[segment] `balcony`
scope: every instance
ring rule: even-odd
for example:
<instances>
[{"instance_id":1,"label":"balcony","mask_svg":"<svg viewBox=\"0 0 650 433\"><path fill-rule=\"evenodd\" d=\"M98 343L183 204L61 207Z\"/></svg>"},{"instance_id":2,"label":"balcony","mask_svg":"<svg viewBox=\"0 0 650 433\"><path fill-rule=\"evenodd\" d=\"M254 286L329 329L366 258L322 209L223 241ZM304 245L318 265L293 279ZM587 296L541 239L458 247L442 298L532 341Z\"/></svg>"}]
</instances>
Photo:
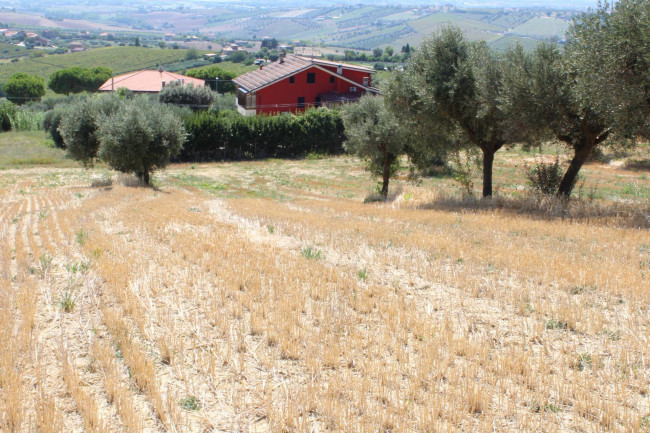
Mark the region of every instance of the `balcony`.
<instances>
[{"instance_id":1,"label":"balcony","mask_svg":"<svg viewBox=\"0 0 650 433\"><path fill-rule=\"evenodd\" d=\"M243 116L252 116L256 115L256 94L245 93L240 90L238 90L236 98L237 111Z\"/></svg>"}]
</instances>

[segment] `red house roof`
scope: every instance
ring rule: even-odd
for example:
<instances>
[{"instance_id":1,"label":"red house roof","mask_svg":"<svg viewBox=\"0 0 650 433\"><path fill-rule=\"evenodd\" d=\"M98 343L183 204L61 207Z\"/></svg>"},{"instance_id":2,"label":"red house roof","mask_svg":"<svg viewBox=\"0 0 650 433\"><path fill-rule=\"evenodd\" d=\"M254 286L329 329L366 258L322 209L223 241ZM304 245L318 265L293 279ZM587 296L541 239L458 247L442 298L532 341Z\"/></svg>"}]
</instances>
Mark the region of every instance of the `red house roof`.
<instances>
[{"instance_id":1,"label":"red house roof","mask_svg":"<svg viewBox=\"0 0 650 433\"><path fill-rule=\"evenodd\" d=\"M373 74L374 70L360 66L308 58L296 55L289 55L285 58L262 67L260 69L249 72L238 77L233 80L237 85L249 92L259 90L275 82L283 79L307 69L315 66L329 73L334 73L326 67L341 67L345 69L360 71ZM359 86L359 83L349 80L353 84ZM346 77L340 77L346 80Z\"/></svg>"},{"instance_id":2,"label":"red house roof","mask_svg":"<svg viewBox=\"0 0 650 433\"><path fill-rule=\"evenodd\" d=\"M167 84L176 81L181 81L187 84L191 84L197 87L201 87L205 85L205 81L203 80L174 73L165 71L149 70L143 70L114 77L106 81L99 89L99 91L109 92L121 88L126 88L130 91L144 93L159 93L163 87L163 82Z\"/></svg>"}]
</instances>

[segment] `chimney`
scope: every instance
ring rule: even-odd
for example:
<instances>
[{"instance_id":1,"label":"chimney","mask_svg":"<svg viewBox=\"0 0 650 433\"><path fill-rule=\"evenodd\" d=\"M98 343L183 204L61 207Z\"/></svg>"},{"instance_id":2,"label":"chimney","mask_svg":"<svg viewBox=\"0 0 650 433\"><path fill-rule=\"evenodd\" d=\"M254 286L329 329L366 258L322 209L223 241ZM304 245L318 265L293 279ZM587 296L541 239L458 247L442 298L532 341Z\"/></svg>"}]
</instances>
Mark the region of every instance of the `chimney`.
<instances>
[{"instance_id":1,"label":"chimney","mask_svg":"<svg viewBox=\"0 0 650 433\"><path fill-rule=\"evenodd\" d=\"M165 88L166 84L165 80L162 80L162 88Z\"/></svg>"},{"instance_id":2,"label":"chimney","mask_svg":"<svg viewBox=\"0 0 650 433\"><path fill-rule=\"evenodd\" d=\"M284 63L285 55L284 51L283 53L282 51L279 55L279 63L282 64Z\"/></svg>"},{"instance_id":3,"label":"chimney","mask_svg":"<svg viewBox=\"0 0 650 433\"><path fill-rule=\"evenodd\" d=\"M260 62L259 70L262 70L264 65L261 63Z\"/></svg>"}]
</instances>

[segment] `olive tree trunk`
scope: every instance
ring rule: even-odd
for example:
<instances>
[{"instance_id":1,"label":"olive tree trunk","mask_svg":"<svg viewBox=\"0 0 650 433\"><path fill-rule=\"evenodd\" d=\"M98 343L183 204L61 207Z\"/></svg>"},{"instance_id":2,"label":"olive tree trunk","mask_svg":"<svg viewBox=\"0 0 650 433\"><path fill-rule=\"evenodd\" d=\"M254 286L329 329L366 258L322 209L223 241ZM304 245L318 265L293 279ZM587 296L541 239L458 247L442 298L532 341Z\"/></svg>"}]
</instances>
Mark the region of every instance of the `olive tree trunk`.
<instances>
[{"instance_id":1,"label":"olive tree trunk","mask_svg":"<svg viewBox=\"0 0 650 433\"><path fill-rule=\"evenodd\" d=\"M149 186L150 184L150 177L149 170L147 169L145 169L142 174L141 178L146 186Z\"/></svg>"},{"instance_id":2,"label":"olive tree trunk","mask_svg":"<svg viewBox=\"0 0 650 433\"><path fill-rule=\"evenodd\" d=\"M381 195L386 199L388 195L388 190L390 175L390 171L394 158L385 153L383 162L382 173L382 186Z\"/></svg>"},{"instance_id":3,"label":"olive tree trunk","mask_svg":"<svg viewBox=\"0 0 650 433\"><path fill-rule=\"evenodd\" d=\"M557 196L568 198L571 194L576 183L578 174L581 168L588 158L594 148L600 143L607 139L611 131L607 130L594 133L588 127L584 121L582 129L583 134L578 144L574 146L574 156L558 187Z\"/></svg>"}]
</instances>

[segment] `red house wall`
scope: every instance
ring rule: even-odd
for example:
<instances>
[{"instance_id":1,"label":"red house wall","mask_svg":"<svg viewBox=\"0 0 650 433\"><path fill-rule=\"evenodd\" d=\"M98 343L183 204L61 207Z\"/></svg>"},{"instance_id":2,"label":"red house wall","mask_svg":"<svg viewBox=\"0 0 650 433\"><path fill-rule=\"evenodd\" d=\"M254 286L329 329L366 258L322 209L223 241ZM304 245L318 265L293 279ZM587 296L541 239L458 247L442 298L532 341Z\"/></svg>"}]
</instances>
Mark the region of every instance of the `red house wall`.
<instances>
[{"instance_id":1,"label":"red house wall","mask_svg":"<svg viewBox=\"0 0 650 433\"><path fill-rule=\"evenodd\" d=\"M341 93L349 93L349 88L354 85L335 76L334 83L330 83L331 75L317 68L312 67L293 76L295 82L290 84L290 76L284 79L258 91L256 95L257 114L269 114L281 112L292 112L303 111L307 107L314 106L317 96L322 93L336 92ZM343 70L343 76L361 84L364 77L369 77L371 73L359 71ZM315 73L315 83L307 83L307 73ZM302 108L297 107L299 97L304 97L306 107ZM358 93L364 93L363 89L357 88ZM332 72L337 72L335 67Z\"/></svg>"}]
</instances>

